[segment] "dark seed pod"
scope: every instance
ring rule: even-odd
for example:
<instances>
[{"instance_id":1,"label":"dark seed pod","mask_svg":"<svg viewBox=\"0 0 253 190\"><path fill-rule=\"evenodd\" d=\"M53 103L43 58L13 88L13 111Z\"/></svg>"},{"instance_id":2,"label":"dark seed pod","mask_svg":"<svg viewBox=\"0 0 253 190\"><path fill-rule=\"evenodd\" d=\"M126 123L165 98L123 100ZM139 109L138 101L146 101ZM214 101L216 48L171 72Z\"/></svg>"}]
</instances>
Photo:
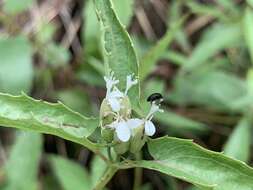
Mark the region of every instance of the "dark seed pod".
<instances>
[{"instance_id":1,"label":"dark seed pod","mask_svg":"<svg viewBox=\"0 0 253 190\"><path fill-rule=\"evenodd\" d=\"M154 93L150 95L147 99L147 101L152 103L153 102L162 102L163 100L163 96L159 93Z\"/></svg>"}]
</instances>

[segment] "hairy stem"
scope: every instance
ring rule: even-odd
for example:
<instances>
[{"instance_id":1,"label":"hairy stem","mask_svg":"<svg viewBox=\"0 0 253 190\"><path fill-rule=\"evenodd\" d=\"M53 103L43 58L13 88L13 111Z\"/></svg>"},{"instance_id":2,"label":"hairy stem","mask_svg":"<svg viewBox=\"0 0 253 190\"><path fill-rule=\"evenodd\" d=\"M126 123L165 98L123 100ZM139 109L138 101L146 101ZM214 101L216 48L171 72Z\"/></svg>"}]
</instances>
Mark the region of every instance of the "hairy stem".
<instances>
[{"instance_id":1,"label":"hairy stem","mask_svg":"<svg viewBox=\"0 0 253 190\"><path fill-rule=\"evenodd\" d=\"M99 180L93 189L94 190L102 190L111 179L114 175L117 172L118 168L114 166L108 166L108 167L101 179Z\"/></svg>"}]
</instances>

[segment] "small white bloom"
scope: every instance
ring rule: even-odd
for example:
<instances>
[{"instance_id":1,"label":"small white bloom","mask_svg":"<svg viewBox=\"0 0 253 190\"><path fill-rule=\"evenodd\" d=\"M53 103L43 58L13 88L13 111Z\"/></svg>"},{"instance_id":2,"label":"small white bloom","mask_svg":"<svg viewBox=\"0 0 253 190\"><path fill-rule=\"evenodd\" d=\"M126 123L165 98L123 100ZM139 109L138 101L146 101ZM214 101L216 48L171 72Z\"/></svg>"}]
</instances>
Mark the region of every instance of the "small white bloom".
<instances>
[{"instance_id":1,"label":"small white bloom","mask_svg":"<svg viewBox=\"0 0 253 190\"><path fill-rule=\"evenodd\" d=\"M116 86L115 88L114 86L113 91L110 92L107 98L123 98L124 96L124 95Z\"/></svg>"},{"instance_id":2,"label":"small white bloom","mask_svg":"<svg viewBox=\"0 0 253 190\"><path fill-rule=\"evenodd\" d=\"M145 119L145 123L144 128L145 133L147 136L151 136L155 134L156 129L155 126L152 121L151 121L153 117L156 112L164 112L162 111L164 110L160 109L160 105L158 105L154 102L152 102L150 110L148 114Z\"/></svg>"},{"instance_id":3,"label":"small white bloom","mask_svg":"<svg viewBox=\"0 0 253 190\"><path fill-rule=\"evenodd\" d=\"M106 82L106 86L107 90L106 94L106 98L108 101L108 103L114 112L116 112L120 111L121 105L120 106L121 101L121 98L125 96L124 95L115 85L119 83L119 80L116 80L114 76L112 75L115 73L111 72L110 73L109 77L105 76L104 79Z\"/></svg>"},{"instance_id":4,"label":"small white bloom","mask_svg":"<svg viewBox=\"0 0 253 190\"><path fill-rule=\"evenodd\" d=\"M112 72L110 72L109 76L105 76L104 79L106 83L107 92L106 93L106 97L108 97L111 92L112 88L117 84L119 83L119 80L115 80L117 79L113 76L115 74Z\"/></svg>"},{"instance_id":5,"label":"small white bloom","mask_svg":"<svg viewBox=\"0 0 253 190\"><path fill-rule=\"evenodd\" d=\"M114 124L114 128L115 128L118 139L122 141L122 142L126 142L130 139L131 133L129 127L128 128L127 122L123 121L121 121L119 122Z\"/></svg>"},{"instance_id":6,"label":"small white bloom","mask_svg":"<svg viewBox=\"0 0 253 190\"><path fill-rule=\"evenodd\" d=\"M127 77L126 86L125 95L126 95L128 91L132 86L137 84L138 82L138 80L137 79L133 79L133 75L134 77L133 73L132 75L128 75Z\"/></svg>"},{"instance_id":7,"label":"small white bloom","mask_svg":"<svg viewBox=\"0 0 253 190\"><path fill-rule=\"evenodd\" d=\"M149 121L145 121L145 129L144 127L145 131L144 129L146 135L149 136L153 136L155 133L156 129L153 123L151 122L153 121L147 120Z\"/></svg>"},{"instance_id":8,"label":"small white bloom","mask_svg":"<svg viewBox=\"0 0 253 190\"><path fill-rule=\"evenodd\" d=\"M160 105L155 104L157 103L152 103L151 106L150 110L147 116L146 115L146 120L151 120L152 119L155 112L163 112L163 110L159 108Z\"/></svg>"}]
</instances>

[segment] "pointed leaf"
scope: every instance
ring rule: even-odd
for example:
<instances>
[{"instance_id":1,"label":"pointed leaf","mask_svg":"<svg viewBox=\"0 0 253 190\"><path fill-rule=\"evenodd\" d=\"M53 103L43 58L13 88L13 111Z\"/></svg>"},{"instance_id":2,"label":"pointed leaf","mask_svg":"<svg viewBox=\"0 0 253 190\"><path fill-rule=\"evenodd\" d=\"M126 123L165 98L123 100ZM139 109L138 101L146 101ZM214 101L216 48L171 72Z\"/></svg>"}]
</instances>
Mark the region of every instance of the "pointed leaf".
<instances>
[{"instance_id":1,"label":"pointed leaf","mask_svg":"<svg viewBox=\"0 0 253 190\"><path fill-rule=\"evenodd\" d=\"M251 135L251 125L250 121L246 118L243 118L236 127L230 136L224 148L224 153L229 156L233 158L238 159L242 161L247 162L249 158L250 153Z\"/></svg>"},{"instance_id":2,"label":"pointed leaf","mask_svg":"<svg viewBox=\"0 0 253 190\"><path fill-rule=\"evenodd\" d=\"M71 110L61 103L50 103L39 100L35 100L25 95L17 96L13 96L6 94L0 93L0 126L19 128L20 129L25 129L58 136L63 138L83 145L93 149L97 147L85 138L89 136L95 129L98 125L98 121L93 118L87 118L78 113Z\"/></svg>"},{"instance_id":3,"label":"pointed leaf","mask_svg":"<svg viewBox=\"0 0 253 190\"><path fill-rule=\"evenodd\" d=\"M119 86L121 90L125 90L126 86L126 79L127 75L133 74L138 78L138 63L136 54L134 50L133 45L127 32L121 24L115 13L110 0L94 0L96 11L101 25L102 33L103 31L102 39L102 43L104 52L105 66L108 75L108 71L111 70L114 72L116 78L119 79ZM139 85L135 85L134 87L130 89L130 96L131 100L135 102L135 103L139 101Z\"/></svg>"},{"instance_id":4,"label":"pointed leaf","mask_svg":"<svg viewBox=\"0 0 253 190\"><path fill-rule=\"evenodd\" d=\"M253 169L248 166L242 162L232 159L226 156L221 153L213 152L205 149L197 145L190 140L186 140L170 137L163 137L148 142L148 146L150 153L154 158L154 160L148 161L143 161L137 162L137 166L139 166L150 169L156 170L161 172L178 178L189 182L199 186L204 187L215 190L251 190L253 186Z\"/></svg>"}]
</instances>

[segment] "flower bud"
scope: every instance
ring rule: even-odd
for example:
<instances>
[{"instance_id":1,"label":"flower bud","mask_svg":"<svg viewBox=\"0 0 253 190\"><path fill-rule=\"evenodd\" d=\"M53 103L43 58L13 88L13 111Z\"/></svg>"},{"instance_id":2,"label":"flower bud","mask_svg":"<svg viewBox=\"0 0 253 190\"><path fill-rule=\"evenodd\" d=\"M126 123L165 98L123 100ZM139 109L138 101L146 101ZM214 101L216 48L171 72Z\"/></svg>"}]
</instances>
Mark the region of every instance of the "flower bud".
<instances>
[{"instance_id":1,"label":"flower bud","mask_svg":"<svg viewBox=\"0 0 253 190\"><path fill-rule=\"evenodd\" d=\"M129 99L128 96L124 96L121 101L121 108L119 112L121 116L122 115L125 119L130 118L131 114L131 104Z\"/></svg>"},{"instance_id":2,"label":"flower bud","mask_svg":"<svg viewBox=\"0 0 253 190\"><path fill-rule=\"evenodd\" d=\"M101 105L100 110L100 121L101 127L108 125L113 122L115 116L114 115L112 109L109 104L107 99L104 99Z\"/></svg>"},{"instance_id":3,"label":"flower bud","mask_svg":"<svg viewBox=\"0 0 253 190\"><path fill-rule=\"evenodd\" d=\"M101 133L102 139L106 141L107 143L111 143L113 140L114 134L114 130L108 127L101 127Z\"/></svg>"}]
</instances>

